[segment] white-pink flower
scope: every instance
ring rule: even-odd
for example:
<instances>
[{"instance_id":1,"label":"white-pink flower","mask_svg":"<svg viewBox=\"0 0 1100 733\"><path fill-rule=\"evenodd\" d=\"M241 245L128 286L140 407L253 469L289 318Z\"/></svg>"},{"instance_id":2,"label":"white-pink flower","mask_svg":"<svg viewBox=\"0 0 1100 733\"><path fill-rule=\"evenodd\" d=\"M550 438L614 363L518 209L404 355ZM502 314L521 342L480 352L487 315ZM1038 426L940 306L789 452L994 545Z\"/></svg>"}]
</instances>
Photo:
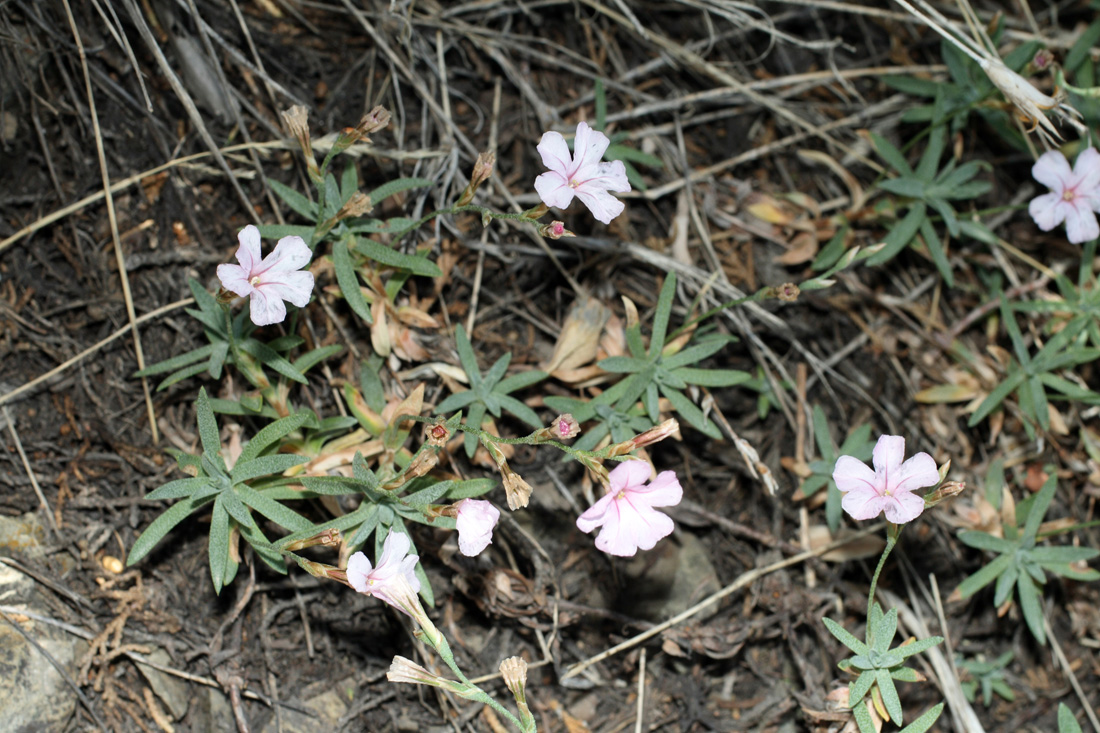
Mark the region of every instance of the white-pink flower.
<instances>
[{"instance_id":1,"label":"white-pink flower","mask_svg":"<svg viewBox=\"0 0 1100 733\"><path fill-rule=\"evenodd\" d=\"M491 543L493 531L500 517L500 511L487 501L466 498L455 503L454 508L456 515L456 524L460 553L472 557L478 555Z\"/></svg>"},{"instance_id":2,"label":"white-pink flower","mask_svg":"<svg viewBox=\"0 0 1100 733\"><path fill-rule=\"evenodd\" d=\"M384 541L382 554L375 568L363 552L355 552L349 560L346 570L348 582L358 592L375 597L416 619L414 612L420 605L415 595L420 589L420 582L413 571L420 557L408 554L412 542L406 534L391 530Z\"/></svg>"},{"instance_id":3,"label":"white-pink flower","mask_svg":"<svg viewBox=\"0 0 1100 733\"><path fill-rule=\"evenodd\" d=\"M912 493L917 489L933 486L940 481L937 465L929 454L921 452L904 461L904 437L884 435L879 438L872 455L874 472L861 461L851 456L840 456L836 462L832 476L839 490L844 493L842 504L844 510L856 520L870 520L884 512L887 520L895 524L907 523L917 518L923 511L925 504L923 496Z\"/></svg>"},{"instance_id":4,"label":"white-pink flower","mask_svg":"<svg viewBox=\"0 0 1100 733\"><path fill-rule=\"evenodd\" d=\"M1029 212L1039 228L1048 232L1064 221L1066 225L1067 238L1072 243L1081 243L1100 237L1100 226L1094 212L1100 212L1100 155L1095 148L1090 147L1080 153L1072 170L1063 154L1056 150L1045 153L1037 160L1032 169L1033 178L1050 188L1051 192L1037 197L1029 203Z\"/></svg>"},{"instance_id":5,"label":"white-pink flower","mask_svg":"<svg viewBox=\"0 0 1100 733\"><path fill-rule=\"evenodd\" d=\"M576 195L598 220L607 225L625 209L624 203L610 195L609 191L629 192L631 188L626 176L625 164L621 161L600 162L611 140L602 133L592 129L584 122L579 122L574 141L574 155L571 156L567 143L560 133L552 131L544 133L537 147L544 165L551 170L537 177L534 186L545 205L566 209Z\"/></svg>"},{"instance_id":6,"label":"white-pink flower","mask_svg":"<svg viewBox=\"0 0 1100 733\"><path fill-rule=\"evenodd\" d=\"M610 490L576 520L576 525L585 534L599 527L603 527L595 541L596 548L611 555L627 557L635 555L638 549L651 550L658 541L672 533L674 524L671 518L652 507L676 506L682 499L682 488L673 471L662 471L651 483L645 484L651 473L648 463L638 460L629 460L619 464L610 474Z\"/></svg>"},{"instance_id":7,"label":"white-pink flower","mask_svg":"<svg viewBox=\"0 0 1100 733\"><path fill-rule=\"evenodd\" d=\"M312 254L302 237L288 236L279 240L274 250L261 261L260 231L253 225L248 225L238 235L239 247L235 255L240 265L224 264L218 266L217 275L224 288L242 297L250 297L250 318L257 325L262 326L282 322L286 316L285 299L300 308L308 304L314 284L314 275L308 271L299 271L311 261Z\"/></svg>"}]
</instances>

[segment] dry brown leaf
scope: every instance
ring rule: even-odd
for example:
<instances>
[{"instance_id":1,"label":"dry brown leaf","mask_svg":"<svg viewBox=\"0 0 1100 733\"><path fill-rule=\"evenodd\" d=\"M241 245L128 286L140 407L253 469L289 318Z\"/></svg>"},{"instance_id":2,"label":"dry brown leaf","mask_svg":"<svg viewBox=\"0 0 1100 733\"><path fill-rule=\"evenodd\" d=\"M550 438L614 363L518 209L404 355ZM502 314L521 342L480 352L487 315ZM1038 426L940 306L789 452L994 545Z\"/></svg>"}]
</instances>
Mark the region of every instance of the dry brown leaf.
<instances>
[{"instance_id":1,"label":"dry brown leaf","mask_svg":"<svg viewBox=\"0 0 1100 733\"><path fill-rule=\"evenodd\" d=\"M553 374L559 370L567 372L588 365L596 359L602 333L611 313L597 298L587 297L573 305L566 318L557 340L552 357L544 370Z\"/></svg>"},{"instance_id":2,"label":"dry brown leaf","mask_svg":"<svg viewBox=\"0 0 1100 733\"><path fill-rule=\"evenodd\" d=\"M885 541L877 535L869 535L821 555L821 559L830 562L842 562L873 557L880 554L885 546ZM815 550L831 543L834 538L826 525L811 525L808 532L810 550ZM841 528L835 539L843 539L857 533L846 528Z\"/></svg>"},{"instance_id":3,"label":"dry brown leaf","mask_svg":"<svg viewBox=\"0 0 1100 733\"><path fill-rule=\"evenodd\" d=\"M754 192L747 197L743 206L744 210L761 221L781 226L788 226L794 221L796 214L776 198L764 193Z\"/></svg>"},{"instance_id":4,"label":"dry brown leaf","mask_svg":"<svg viewBox=\"0 0 1100 733\"><path fill-rule=\"evenodd\" d=\"M774 262L787 266L796 266L812 261L819 251L819 244L815 235L808 232L801 232L792 238L789 249L782 254L774 258Z\"/></svg>"}]
</instances>

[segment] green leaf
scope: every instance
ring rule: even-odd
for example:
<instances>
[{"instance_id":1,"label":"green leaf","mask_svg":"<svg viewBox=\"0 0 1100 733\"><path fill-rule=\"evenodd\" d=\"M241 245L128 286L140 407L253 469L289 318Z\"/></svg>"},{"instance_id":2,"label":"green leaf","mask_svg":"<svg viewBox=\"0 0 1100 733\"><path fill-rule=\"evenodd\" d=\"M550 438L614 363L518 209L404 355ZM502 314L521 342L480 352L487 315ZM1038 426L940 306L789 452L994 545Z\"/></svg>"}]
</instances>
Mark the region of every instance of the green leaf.
<instances>
[{"instance_id":1,"label":"green leaf","mask_svg":"<svg viewBox=\"0 0 1100 733\"><path fill-rule=\"evenodd\" d=\"M308 244L310 243L315 231L315 226L276 224L274 225L262 225L258 227L261 237L265 239L280 239L291 236L297 236L301 238Z\"/></svg>"},{"instance_id":2,"label":"green leaf","mask_svg":"<svg viewBox=\"0 0 1100 733\"><path fill-rule=\"evenodd\" d=\"M221 493L216 502L221 502L222 506L227 512L238 524L246 527L253 526L255 523L250 513L246 507L232 490L228 490Z\"/></svg>"},{"instance_id":3,"label":"green leaf","mask_svg":"<svg viewBox=\"0 0 1100 733\"><path fill-rule=\"evenodd\" d=\"M936 722L940 716L944 707L944 703L939 703L904 728L898 733L926 733Z\"/></svg>"},{"instance_id":4,"label":"green leaf","mask_svg":"<svg viewBox=\"0 0 1100 733\"><path fill-rule=\"evenodd\" d=\"M1029 551L1030 560L1043 565L1058 563L1073 563L1090 560L1100 555L1100 550L1089 547L1081 547L1065 546L1036 548Z\"/></svg>"},{"instance_id":5,"label":"green leaf","mask_svg":"<svg viewBox=\"0 0 1100 733\"><path fill-rule=\"evenodd\" d=\"M531 427L535 429L543 427L543 424L538 415L533 410L523 403L516 399L508 395L498 394L496 397L502 407Z\"/></svg>"},{"instance_id":6,"label":"green leaf","mask_svg":"<svg viewBox=\"0 0 1100 733\"><path fill-rule=\"evenodd\" d=\"M411 177L409 178L401 178L390 181L376 188L369 193L372 204L376 206L385 199L397 193L413 189L426 187L434 185L434 181L428 179Z\"/></svg>"},{"instance_id":7,"label":"green leaf","mask_svg":"<svg viewBox=\"0 0 1100 733\"><path fill-rule=\"evenodd\" d=\"M1016 371L1008 375L1006 379L998 384L986 397L970 417L968 421L968 427L974 427L995 410L1004 400L1010 394L1022 383L1027 375L1021 371Z\"/></svg>"},{"instance_id":8,"label":"green leaf","mask_svg":"<svg viewBox=\"0 0 1100 733\"><path fill-rule=\"evenodd\" d=\"M1030 575L1026 573L1020 573L1017 582L1017 586L1021 610L1028 628L1039 643L1045 645L1046 641L1041 597L1038 588Z\"/></svg>"},{"instance_id":9,"label":"green leaf","mask_svg":"<svg viewBox=\"0 0 1100 733\"><path fill-rule=\"evenodd\" d=\"M940 159L946 146L946 131L944 125L937 125L931 129L928 139L928 143L915 171L916 178L926 181L932 181L938 168Z\"/></svg>"},{"instance_id":10,"label":"green leaf","mask_svg":"<svg viewBox=\"0 0 1100 733\"><path fill-rule=\"evenodd\" d=\"M869 711L865 704L859 704L851 703L852 707L853 716L859 728L860 733L877 733L876 727Z\"/></svg>"},{"instance_id":11,"label":"green leaf","mask_svg":"<svg viewBox=\"0 0 1100 733\"><path fill-rule=\"evenodd\" d=\"M313 221L317 221L317 205L300 193L272 178L268 178L267 182L272 191L277 195L294 211L305 219ZM309 236L303 237L308 243L313 231L311 226ZM278 236L269 234L265 235L261 228L261 236Z\"/></svg>"},{"instance_id":12,"label":"green leaf","mask_svg":"<svg viewBox=\"0 0 1100 733\"><path fill-rule=\"evenodd\" d=\"M204 454L217 455L221 447L218 427L204 387L200 389L196 405L196 409L199 435Z\"/></svg>"},{"instance_id":13,"label":"green leaf","mask_svg":"<svg viewBox=\"0 0 1100 733\"><path fill-rule=\"evenodd\" d=\"M930 220L926 217L920 224L920 231L926 247L934 263L948 287L953 287L954 283L952 269L942 242Z\"/></svg>"},{"instance_id":14,"label":"green leaf","mask_svg":"<svg viewBox=\"0 0 1100 733\"><path fill-rule=\"evenodd\" d=\"M472 479L453 482L451 487L447 493L447 498L453 501L457 501L466 498L472 498L484 495L493 489L498 483L493 479L481 478L483 479Z\"/></svg>"},{"instance_id":15,"label":"green leaf","mask_svg":"<svg viewBox=\"0 0 1100 733\"><path fill-rule=\"evenodd\" d=\"M914 655L922 652L943 642L944 638L940 636L934 636L924 639L916 640L909 644L897 647L892 651L904 660Z\"/></svg>"},{"instance_id":16,"label":"green leaf","mask_svg":"<svg viewBox=\"0 0 1100 733\"><path fill-rule=\"evenodd\" d=\"M849 705L854 708L856 705L860 704L871 688L874 684L876 678L874 671L865 671L849 684Z\"/></svg>"},{"instance_id":17,"label":"green leaf","mask_svg":"<svg viewBox=\"0 0 1100 733\"><path fill-rule=\"evenodd\" d=\"M956 591L961 598L967 598L996 579L1015 559L1010 555L1005 554L999 556L991 562L967 578L957 587Z\"/></svg>"},{"instance_id":18,"label":"green leaf","mask_svg":"<svg viewBox=\"0 0 1100 733\"><path fill-rule=\"evenodd\" d=\"M1006 567L997 580L994 593L994 606L999 606L1009 599L1014 589L1019 573L1019 566L1015 563L1011 563Z\"/></svg>"},{"instance_id":19,"label":"green leaf","mask_svg":"<svg viewBox=\"0 0 1100 733\"><path fill-rule=\"evenodd\" d=\"M884 669L876 670L876 681L881 694L884 705L892 720L895 724L900 726L903 722L903 718L904 712L895 686L888 670Z\"/></svg>"},{"instance_id":20,"label":"green leaf","mask_svg":"<svg viewBox=\"0 0 1100 733\"><path fill-rule=\"evenodd\" d=\"M870 648L845 629L838 623L827 617L823 617L822 622L833 636L845 646L853 652L857 654L865 655L870 652Z\"/></svg>"},{"instance_id":21,"label":"green leaf","mask_svg":"<svg viewBox=\"0 0 1100 733\"><path fill-rule=\"evenodd\" d=\"M959 533L958 538L962 543L974 548L999 553L1003 553L1012 551L1017 547L1017 543L979 531L968 530Z\"/></svg>"},{"instance_id":22,"label":"green leaf","mask_svg":"<svg viewBox=\"0 0 1100 733\"><path fill-rule=\"evenodd\" d=\"M215 501L211 518L210 532L208 540L208 557L211 576L216 594L220 594L224 581L229 560L229 516L223 504L223 495L219 495Z\"/></svg>"},{"instance_id":23,"label":"green leaf","mask_svg":"<svg viewBox=\"0 0 1100 733\"><path fill-rule=\"evenodd\" d=\"M254 490L245 485L237 485L236 491L240 499L247 505L267 518L283 527L292 531L299 531L313 527L313 523L292 510Z\"/></svg>"},{"instance_id":24,"label":"green leaf","mask_svg":"<svg viewBox=\"0 0 1100 733\"><path fill-rule=\"evenodd\" d=\"M258 457L268 448L286 436L298 429L314 416L311 410L303 409L290 416L278 420L268 425L258 432L246 445L239 456L234 471L230 473L238 482L243 479L236 479L236 468Z\"/></svg>"},{"instance_id":25,"label":"green leaf","mask_svg":"<svg viewBox=\"0 0 1100 733\"><path fill-rule=\"evenodd\" d=\"M904 177L903 178L889 179L881 181L878 185L879 188L892 193L911 198L919 199L924 197L925 189L925 183L914 178Z\"/></svg>"},{"instance_id":26,"label":"green leaf","mask_svg":"<svg viewBox=\"0 0 1100 733\"><path fill-rule=\"evenodd\" d=\"M890 611L882 615L873 626L873 637L872 649L882 654L886 653L890 646L896 633L898 617L898 613L896 608L891 608Z\"/></svg>"},{"instance_id":27,"label":"green leaf","mask_svg":"<svg viewBox=\"0 0 1100 733\"><path fill-rule=\"evenodd\" d=\"M235 483L242 483L261 476L280 475L290 468L306 463L311 459L307 456L284 454L260 457L243 463L239 462L235 465L230 475Z\"/></svg>"},{"instance_id":28,"label":"green leaf","mask_svg":"<svg viewBox=\"0 0 1100 733\"><path fill-rule=\"evenodd\" d=\"M901 152L892 144L874 132L870 132L871 141L877 152L882 159L895 170L906 175L913 175L913 170L910 166Z\"/></svg>"},{"instance_id":29,"label":"green leaf","mask_svg":"<svg viewBox=\"0 0 1100 733\"><path fill-rule=\"evenodd\" d=\"M301 384L308 384L308 380L299 372L284 358L268 346L254 339L250 338L240 343L239 347L242 352L246 353L260 361L263 365L268 367L284 377Z\"/></svg>"},{"instance_id":30,"label":"green leaf","mask_svg":"<svg viewBox=\"0 0 1100 733\"><path fill-rule=\"evenodd\" d=\"M211 484L211 478L204 476L200 476L174 480L161 486L148 494L144 498L151 501L155 500L176 499L190 496L198 490Z\"/></svg>"},{"instance_id":31,"label":"green leaf","mask_svg":"<svg viewBox=\"0 0 1100 733\"><path fill-rule=\"evenodd\" d=\"M466 407L479 397L474 390L464 390L464 391L453 393L441 402L436 408L435 413L438 415L447 414Z\"/></svg>"},{"instance_id":32,"label":"green leaf","mask_svg":"<svg viewBox=\"0 0 1100 733\"><path fill-rule=\"evenodd\" d=\"M354 242L354 235L349 235L333 244L333 260L335 273L338 285L346 301L353 312L369 325L373 323L370 311L370 306L363 295L359 284L358 277L352 263L347 243L349 238Z\"/></svg>"},{"instance_id":33,"label":"green leaf","mask_svg":"<svg viewBox=\"0 0 1100 733\"><path fill-rule=\"evenodd\" d=\"M708 436L717 440L721 439L721 433L715 425L705 416L703 412L682 393L661 385L659 387L661 394L669 400L677 413L696 429Z\"/></svg>"},{"instance_id":34,"label":"green leaf","mask_svg":"<svg viewBox=\"0 0 1100 733\"><path fill-rule=\"evenodd\" d=\"M654 315L649 352L650 359L656 358L663 348L675 293L676 281L676 276L674 272L669 272L660 292Z\"/></svg>"},{"instance_id":35,"label":"green leaf","mask_svg":"<svg viewBox=\"0 0 1100 733\"><path fill-rule=\"evenodd\" d=\"M613 373L636 373L646 368L651 364L651 360L624 356L612 356L599 361L597 365L602 370Z\"/></svg>"},{"instance_id":36,"label":"green leaf","mask_svg":"<svg viewBox=\"0 0 1100 733\"><path fill-rule=\"evenodd\" d=\"M1057 473L1051 470L1048 478L1041 489L1034 497L1034 501L1030 507L1022 533L1022 537L1025 542L1034 540L1049 506L1054 497L1057 486Z\"/></svg>"},{"instance_id":37,"label":"green leaf","mask_svg":"<svg viewBox=\"0 0 1100 733\"><path fill-rule=\"evenodd\" d=\"M514 374L503 379L493 388L493 392L501 395L505 395L520 389L526 388L545 380L549 377L549 373L539 370L528 370Z\"/></svg>"},{"instance_id":38,"label":"green leaf","mask_svg":"<svg viewBox=\"0 0 1100 733\"><path fill-rule=\"evenodd\" d=\"M739 370L713 369L702 369L690 367L682 367L670 372L675 376L690 384L707 387L727 387L739 385L751 380L752 374Z\"/></svg>"},{"instance_id":39,"label":"green leaf","mask_svg":"<svg viewBox=\"0 0 1100 733\"><path fill-rule=\"evenodd\" d=\"M132 376L136 378L147 377L174 371L194 362L205 360L215 348L215 344L209 344L192 351L173 357L135 372ZM200 365L200 372L206 365Z\"/></svg>"},{"instance_id":40,"label":"green leaf","mask_svg":"<svg viewBox=\"0 0 1100 733\"><path fill-rule=\"evenodd\" d=\"M391 267L407 270L416 275L433 278L442 276L442 272L436 264L425 257L418 255L411 255L399 252L387 246L368 238L359 238L353 248L364 256Z\"/></svg>"},{"instance_id":41,"label":"green leaf","mask_svg":"<svg viewBox=\"0 0 1100 733\"><path fill-rule=\"evenodd\" d=\"M897 222L882 240L885 247L866 259L867 265L874 266L883 264L894 258L913 238L927 214L926 205L922 202L917 202L912 205L904 218Z\"/></svg>"},{"instance_id":42,"label":"green leaf","mask_svg":"<svg viewBox=\"0 0 1100 733\"><path fill-rule=\"evenodd\" d=\"M1059 733L1082 733L1082 729L1069 707L1063 703L1059 703L1057 717Z\"/></svg>"},{"instance_id":43,"label":"green leaf","mask_svg":"<svg viewBox=\"0 0 1100 733\"><path fill-rule=\"evenodd\" d=\"M131 566L143 559L171 530L194 511L213 500L209 495L200 499L191 498L176 503L156 518L134 543L127 558L127 566Z\"/></svg>"}]
</instances>

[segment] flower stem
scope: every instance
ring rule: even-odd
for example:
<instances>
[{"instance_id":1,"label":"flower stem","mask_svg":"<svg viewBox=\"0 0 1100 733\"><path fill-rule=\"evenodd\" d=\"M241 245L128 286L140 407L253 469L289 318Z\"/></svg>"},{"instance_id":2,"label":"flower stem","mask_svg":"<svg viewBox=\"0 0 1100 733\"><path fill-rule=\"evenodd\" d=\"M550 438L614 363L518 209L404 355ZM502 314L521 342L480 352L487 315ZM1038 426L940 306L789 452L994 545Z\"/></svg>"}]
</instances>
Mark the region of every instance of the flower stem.
<instances>
[{"instance_id":1,"label":"flower stem","mask_svg":"<svg viewBox=\"0 0 1100 733\"><path fill-rule=\"evenodd\" d=\"M887 534L887 543L873 575L869 591L867 609L868 616L870 617L871 609L874 603L874 599L877 583L881 572L890 553L896 544L898 535L900 530L900 526L891 524ZM869 642L872 631L870 626L868 628Z\"/></svg>"}]
</instances>

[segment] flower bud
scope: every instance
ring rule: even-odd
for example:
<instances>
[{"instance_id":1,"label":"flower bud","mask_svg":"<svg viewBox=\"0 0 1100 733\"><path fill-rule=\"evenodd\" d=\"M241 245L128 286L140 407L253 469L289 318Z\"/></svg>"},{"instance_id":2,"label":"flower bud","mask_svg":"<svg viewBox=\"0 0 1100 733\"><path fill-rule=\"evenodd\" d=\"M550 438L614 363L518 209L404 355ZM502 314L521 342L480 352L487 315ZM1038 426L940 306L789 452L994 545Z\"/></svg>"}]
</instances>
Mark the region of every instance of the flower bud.
<instances>
[{"instance_id":1,"label":"flower bud","mask_svg":"<svg viewBox=\"0 0 1100 733\"><path fill-rule=\"evenodd\" d=\"M797 285L790 283L786 283L770 289L770 294L779 300L785 302L793 302L797 300L800 294L800 290Z\"/></svg>"},{"instance_id":2,"label":"flower bud","mask_svg":"<svg viewBox=\"0 0 1100 733\"><path fill-rule=\"evenodd\" d=\"M966 487L965 482L951 481L945 481L938 487L924 497L925 507L926 509L934 506L958 495L964 491Z\"/></svg>"},{"instance_id":3,"label":"flower bud","mask_svg":"<svg viewBox=\"0 0 1100 733\"><path fill-rule=\"evenodd\" d=\"M614 457L628 454L635 450L661 441L673 434L679 432L678 420L671 418L627 441L611 446L608 450L607 457Z\"/></svg>"},{"instance_id":4,"label":"flower bud","mask_svg":"<svg viewBox=\"0 0 1100 733\"><path fill-rule=\"evenodd\" d=\"M436 448L443 448L446 444L450 437L451 433L441 418L437 423L429 425L425 428L425 440L432 446Z\"/></svg>"},{"instance_id":5,"label":"flower bud","mask_svg":"<svg viewBox=\"0 0 1100 733\"><path fill-rule=\"evenodd\" d=\"M533 489L520 475L516 473L505 462L499 466L502 473L503 483L509 508L514 511L527 506Z\"/></svg>"},{"instance_id":6,"label":"flower bud","mask_svg":"<svg viewBox=\"0 0 1100 733\"><path fill-rule=\"evenodd\" d=\"M563 222L554 220L549 224L539 226L538 230L540 235L555 240L564 237L569 237L576 236L574 233L566 229Z\"/></svg>"},{"instance_id":7,"label":"flower bud","mask_svg":"<svg viewBox=\"0 0 1100 733\"><path fill-rule=\"evenodd\" d=\"M465 189L457 202L457 206L465 206L471 202L480 185L491 176L496 161L495 154L487 151L479 154L472 172L470 182Z\"/></svg>"},{"instance_id":8,"label":"flower bud","mask_svg":"<svg viewBox=\"0 0 1100 733\"><path fill-rule=\"evenodd\" d=\"M337 213L335 217L338 221L347 218L351 218L358 217L370 212L373 208L371 198L362 192L356 191Z\"/></svg>"},{"instance_id":9,"label":"flower bud","mask_svg":"<svg viewBox=\"0 0 1100 733\"><path fill-rule=\"evenodd\" d=\"M499 669L504 682L519 704L525 705L525 689L527 678L527 670L528 666L525 660L515 655L501 662Z\"/></svg>"}]
</instances>

